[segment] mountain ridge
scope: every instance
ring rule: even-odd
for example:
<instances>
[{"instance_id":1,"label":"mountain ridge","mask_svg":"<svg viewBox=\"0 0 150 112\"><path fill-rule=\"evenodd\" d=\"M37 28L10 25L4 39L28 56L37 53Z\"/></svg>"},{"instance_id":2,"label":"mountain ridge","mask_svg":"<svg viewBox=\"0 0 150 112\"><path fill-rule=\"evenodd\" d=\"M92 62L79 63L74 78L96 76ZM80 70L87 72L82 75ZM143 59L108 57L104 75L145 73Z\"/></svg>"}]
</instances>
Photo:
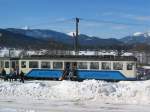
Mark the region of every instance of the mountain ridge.
<instances>
[{"instance_id":1,"label":"mountain ridge","mask_svg":"<svg viewBox=\"0 0 150 112\"><path fill-rule=\"evenodd\" d=\"M31 37L21 34L17 34L3 29L0 29L0 35L1 33L0 40L0 47L10 47L19 48L32 49L49 48L49 47L53 48L57 48L61 49L64 45L65 47L65 45L58 43L52 40L47 41L39 39L38 39Z\"/></svg>"},{"instance_id":2,"label":"mountain ridge","mask_svg":"<svg viewBox=\"0 0 150 112\"><path fill-rule=\"evenodd\" d=\"M29 41L35 41L34 45L35 44L37 44L42 48L48 48L48 46L51 48L60 48L61 45L63 47L61 48L66 48L73 49L74 43L74 37L70 35L68 35L64 33L51 30L43 29L23 29L9 28L5 28L7 29L2 29L0 30L6 31L11 34L9 36L9 38L12 34L17 44L13 46L18 46L19 48L19 45L17 41L18 37L23 38L22 40L27 41L26 44L28 46L32 46L33 43ZM94 36L89 36L84 34L80 34L78 40L79 38L79 44L81 49L90 49L107 48L111 48L121 46L126 46L130 45L130 46L138 44L144 44L142 43L150 44L150 33L148 32L143 33L139 32L138 32L131 35L130 35L120 39L111 38L107 39L101 38ZM7 43L11 44L9 42L5 42ZM20 38L18 41L21 41ZM0 36L1 38L1 34ZM6 40L8 40L7 38ZM48 44L49 42L49 46ZM4 38L3 39L4 41ZM46 44L43 44L44 43ZM54 46L56 47L53 47ZM58 46L60 47L57 47Z\"/></svg>"},{"instance_id":3,"label":"mountain ridge","mask_svg":"<svg viewBox=\"0 0 150 112\"><path fill-rule=\"evenodd\" d=\"M143 43L150 45L150 32L143 32L145 33L139 32L137 32L132 35L127 36L120 39L120 41L125 42L123 43L131 45L134 44L145 44Z\"/></svg>"},{"instance_id":4,"label":"mountain ridge","mask_svg":"<svg viewBox=\"0 0 150 112\"><path fill-rule=\"evenodd\" d=\"M53 31L53 30L37 29L29 29L25 30L23 29L7 28L9 29L5 29L11 32L16 33L22 34L27 36L31 36L31 37L43 39L48 40L46 39L51 39L57 42L62 42L60 43L67 44L73 46L74 42L74 37L61 32ZM95 47L93 48L99 47L103 47L107 45L110 46L108 47L115 45L119 45L123 43L119 41L120 40L109 38L111 39L104 39L97 37L91 37L84 34L80 34L79 37L79 41L80 47L84 48L85 47Z\"/></svg>"}]
</instances>

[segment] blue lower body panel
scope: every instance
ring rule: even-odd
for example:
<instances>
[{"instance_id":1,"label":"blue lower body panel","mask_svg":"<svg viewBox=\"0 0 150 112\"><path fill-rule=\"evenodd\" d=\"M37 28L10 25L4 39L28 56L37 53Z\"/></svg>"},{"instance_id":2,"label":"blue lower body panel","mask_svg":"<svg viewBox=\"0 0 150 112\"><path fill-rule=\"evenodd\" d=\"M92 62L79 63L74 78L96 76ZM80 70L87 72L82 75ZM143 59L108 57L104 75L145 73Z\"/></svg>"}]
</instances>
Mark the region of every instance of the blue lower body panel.
<instances>
[{"instance_id":1,"label":"blue lower body panel","mask_svg":"<svg viewBox=\"0 0 150 112\"><path fill-rule=\"evenodd\" d=\"M117 71L97 71L83 70L79 70L78 73L78 77L81 79L90 79L105 80L127 80L127 79L121 72Z\"/></svg>"},{"instance_id":2,"label":"blue lower body panel","mask_svg":"<svg viewBox=\"0 0 150 112\"><path fill-rule=\"evenodd\" d=\"M56 70L42 69L32 69L28 74L27 72L26 77L31 78L57 78L61 77L63 73L62 72L64 71L60 70Z\"/></svg>"},{"instance_id":3,"label":"blue lower body panel","mask_svg":"<svg viewBox=\"0 0 150 112\"><path fill-rule=\"evenodd\" d=\"M91 70L77 70L77 80L93 79L100 80L128 80L128 78L127 78L119 71L107 71ZM63 74L63 70L58 70L42 69L35 69L31 70L28 74L27 72L26 77L31 78L57 78L59 79Z\"/></svg>"}]
</instances>

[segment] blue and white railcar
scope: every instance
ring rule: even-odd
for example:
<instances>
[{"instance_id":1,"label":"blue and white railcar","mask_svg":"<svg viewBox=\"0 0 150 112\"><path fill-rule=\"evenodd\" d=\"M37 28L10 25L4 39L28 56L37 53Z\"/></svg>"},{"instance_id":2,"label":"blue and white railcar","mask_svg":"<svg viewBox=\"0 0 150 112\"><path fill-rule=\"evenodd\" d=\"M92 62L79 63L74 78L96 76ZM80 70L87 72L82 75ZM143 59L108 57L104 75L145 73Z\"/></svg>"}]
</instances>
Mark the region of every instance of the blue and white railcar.
<instances>
[{"instance_id":1,"label":"blue and white railcar","mask_svg":"<svg viewBox=\"0 0 150 112\"><path fill-rule=\"evenodd\" d=\"M26 75L26 77L31 78L41 78L58 79L62 76L66 67L66 63L67 65L69 62L70 70L75 64L77 73L76 71L77 80L93 79L100 80L136 80L137 76L136 69L136 58L129 56L124 57L116 56L59 56L55 55L57 56L38 56L24 57L19 59L17 63L19 63L19 69L23 71Z\"/></svg>"},{"instance_id":2,"label":"blue and white railcar","mask_svg":"<svg viewBox=\"0 0 150 112\"><path fill-rule=\"evenodd\" d=\"M18 58L0 58L0 69L4 68L5 69L7 74L9 74L12 69L17 69L24 72L26 77L28 78L57 79L58 79L63 76L64 72L64 70L69 62L69 68L72 69L75 65L76 71L76 80L94 79L99 80L136 80L137 76L136 69L136 58L129 56L120 57L118 56L70 56L72 55L64 56L60 56L56 55L54 56L34 56Z\"/></svg>"}]
</instances>

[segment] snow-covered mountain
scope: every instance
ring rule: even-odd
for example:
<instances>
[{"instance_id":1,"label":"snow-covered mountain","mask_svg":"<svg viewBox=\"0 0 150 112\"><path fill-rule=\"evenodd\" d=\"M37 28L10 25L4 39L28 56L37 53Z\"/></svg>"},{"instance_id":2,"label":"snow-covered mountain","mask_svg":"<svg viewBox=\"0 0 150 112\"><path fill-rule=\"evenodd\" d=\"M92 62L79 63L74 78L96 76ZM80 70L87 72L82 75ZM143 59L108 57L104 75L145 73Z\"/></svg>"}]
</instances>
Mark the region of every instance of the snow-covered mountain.
<instances>
[{"instance_id":1,"label":"snow-covered mountain","mask_svg":"<svg viewBox=\"0 0 150 112\"><path fill-rule=\"evenodd\" d=\"M143 32L145 33L139 32L135 32L137 33L133 33L133 35L127 36L119 40L125 43L126 44L134 44L143 43L150 44L150 32Z\"/></svg>"},{"instance_id":2,"label":"snow-covered mountain","mask_svg":"<svg viewBox=\"0 0 150 112\"><path fill-rule=\"evenodd\" d=\"M141 36L146 37L150 37L150 32L143 32L145 33L140 32L137 32L133 33L133 36Z\"/></svg>"},{"instance_id":3,"label":"snow-covered mountain","mask_svg":"<svg viewBox=\"0 0 150 112\"><path fill-rule=\"evenodd\" d=\"M21 29L9 28L5 30L18 34L21 34L27 36L36 38L41 39L47 40L50 39L56 41L56 42L65 44L72 45L72 47L74 43L73 32L66 34L64 33L51 30L37 29ZM93 47L91 48L106 47L104 46L109 47L115 45L121 44L123 42L121 42L116 39L104 39L97 37L93 37L86 35L80 34L79 37L80 48L82 46L84 48L86 47L84 46Z\"/></svg>"}]
</instances>

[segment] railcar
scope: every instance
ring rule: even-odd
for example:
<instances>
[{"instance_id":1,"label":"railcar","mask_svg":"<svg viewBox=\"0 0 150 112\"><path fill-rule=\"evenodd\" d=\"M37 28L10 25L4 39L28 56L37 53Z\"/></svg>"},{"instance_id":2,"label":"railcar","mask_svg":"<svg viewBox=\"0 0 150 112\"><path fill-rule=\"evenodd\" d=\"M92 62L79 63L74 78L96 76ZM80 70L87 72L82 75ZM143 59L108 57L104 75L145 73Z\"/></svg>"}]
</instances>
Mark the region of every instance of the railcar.
<instances>
[{"instance_id":1,"label":"railcar","mask_svg":"<svg viewBox=\"0 0 150 112\"><path fill-rule=\"evenodd\" d=\"M131 56L88 56L82 55L84 56L74 55L70 55L66 56L66 55L45 56L41 55L42 56L32 55L34 56L29 56L18 58L0 58L0 67L5 69L7 74L9 74L9 73L12 68L17 69L18 69L20 73L21 71L25 73L26 78L45 79L53 79L58 80L63 76L66 66L69 66L70 72L74 67L76 72L72 75L76 75L75 80L95 79L98 80L113 80L117 81L124 80L135 80L137 79L136 66L136 58ZM74 76L69 76L72 77ZM67 76L66 79L68 78Z\"/></svg>"}]
</instances>

